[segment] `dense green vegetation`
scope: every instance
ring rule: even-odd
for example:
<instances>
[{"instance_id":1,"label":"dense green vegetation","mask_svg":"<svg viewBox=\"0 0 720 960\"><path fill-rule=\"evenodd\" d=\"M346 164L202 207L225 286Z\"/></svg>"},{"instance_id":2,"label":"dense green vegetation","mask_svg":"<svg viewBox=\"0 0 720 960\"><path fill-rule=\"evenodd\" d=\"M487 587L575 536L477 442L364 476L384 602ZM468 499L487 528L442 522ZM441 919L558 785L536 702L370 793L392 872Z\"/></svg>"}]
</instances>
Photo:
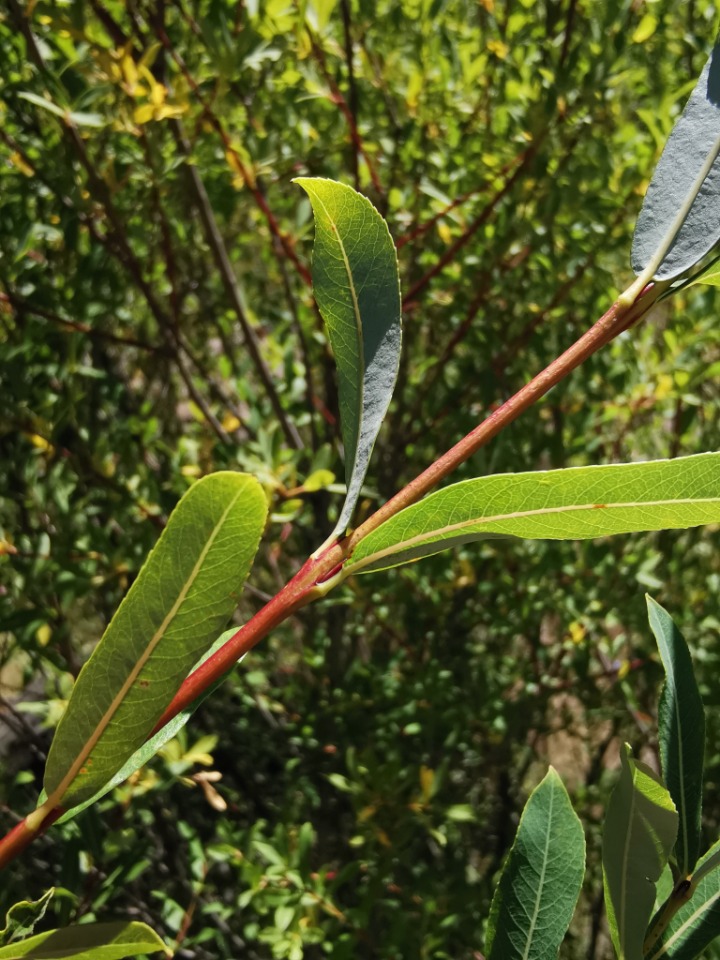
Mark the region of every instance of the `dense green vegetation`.
<instances>
[{"instance_id":1,"label":"dense green vegetation","mask_svg":"<svg viewBox=\"0 0 720 960\"><path fill-rule=\"evenodd\" d=\"M397 245L404 292L404 343L399 382L360 502L365 515L574 340L628 283L631 229L655 160L715 37L719 19L711 3L519 2L368 4L82 3L9 2L0 22L3 163L0 169L0 372L4 402L0 415L2 712L7 727L2 797L7 825L34 806L52 729L75 677L180 497L194 478L223 467L253 471L272 498L270 524L236 618L240 623L279 588L335 525L342 500L336 371L309 285L311 207L291 178L324 175L355 185L383 212ZM567 785L586 832L590 869L564 958L600 960L612 951L602 919L599 826L625 739L649 760L661 674L642 596L648 587L682 625L693 650L709 718L704 847L718 839L720 754L713 746L718 702L716 594L720 576L712 529L576 543L486 541L385 574L356 578L273 633L142 773L68 825L58 826L3 875L1 906L55 884L67 891L48 906L53 926L86 917L146 919L187 957L479 957L495 877L512 841L525 798L553 762ZM458 472L457 480L490 473L674 456L718 448L716 298L712 289L692 288L602 352Z\"/></svg>"}]
</instances>

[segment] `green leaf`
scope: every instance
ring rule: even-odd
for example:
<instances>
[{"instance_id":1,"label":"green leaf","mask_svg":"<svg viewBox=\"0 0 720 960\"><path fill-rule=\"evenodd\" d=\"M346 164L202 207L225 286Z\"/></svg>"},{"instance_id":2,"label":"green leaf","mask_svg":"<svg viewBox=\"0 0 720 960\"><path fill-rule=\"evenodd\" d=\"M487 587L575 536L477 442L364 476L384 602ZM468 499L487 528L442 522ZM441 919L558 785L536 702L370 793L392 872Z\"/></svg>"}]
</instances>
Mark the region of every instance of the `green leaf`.
<instances>
[{"instance_id":1,"label":"green leaf","mask_svg":"<svg viewBox=\"0 0 720 960\"><path fill-rule=\"evenodd\" d=\"M573 809L563 783L553 767L530 796L523 812L516 837L493 898L487 931L486 948L488 960L551 960L556 957L571 920L582 884L585 860L585 841L582 826Z\"/></svg>"},{"instance_id":2,"label":"green leaf","mask_svg":"<svg viewBox=\"0 0 720 960\"><path fill-rule=\"evenodd\" d=\"M699 261L720 239L720 77L720 46L716 45L682 114L669 137L646 194L634 234L631 257L633 270L638 274L649 273L648 279L672 279L683 273Z\"/></svg>"},{"instance_id":3,"label":"green leaf","mask_svg":"<svg viewBox=\"0 0 720 960\"><path fill-rule=\"evenodd\" d=\"M136 751L118 772L92 796L68 810L58 819L57 823L63 823L73 818L121 784L150 761L166 743L173 739L185 725L198 708L224 681L221 677L187 707L179 713ZM192 673L226 643L237 631L238 627L231 627L220 636L192 668ZM237 660L240 664L244 656Z\"/></svg>"},{"instance_id":4,"label":"green leaf","mask_svg":"<svg viewBox=\"0 0 720 960\"><path fill-rule=\"evenodd\" d=\"M19 97L47 111L65 120L66 112L64 109L45 97L40 96L31 92L22 91L18 93Z\"/></svg>"},{"instance_id":5,"label":"green leaf","mask_svg":"<svg viewBox=\"0 0 720 960\"><path fill-rule=\"evenodd\" d=\"M55 888L51 887L42 897L35 901L23 900L11 906L6 915L6 923L4 929L0 931L0 947L22 938L29 936L37 923L41 920L45 913L48 905L55 892Z\"/></svg>"},{"instance_id":6,"label":"green leaf","mask_svg":"<svg viewBox=\"0 0 720 960\"><path fill-rule=\"evenodd\" d=\"M659 742L663 776L679 815L679 828L675 852L678 868L682 876L688 876L696 864L700 846L703 767L705 743L705 714L690 655L686 642L670 616L663 608L648 596L647 601L650 626L656 638L666 677L659 704Z\"/></svg>"},{"instance_id":7,"label":"green leaf","mask_svg":"<svg viewBox=\"0 0 720 960\"><path fill-rule=\"evenodd\" d=\"M468 542L496 535L533 539L585 539L639 531L683 528L720 521L720 454L712 453L670 460L483 477L454 484L401 511L359 542L346 567L347 574L388 568Z\"/></svg>"},{"instance_id":8,"label":"green leaf","mask_svg":"<svg viewBox=\"0 0 720 960\"><path fill-rule=\"evenodd\" d=\"M683 904L673 917L660 938L648 954L648 960L659 960L663 958L670 960L693 960L700 955L711 942L720 935L720 840L698 862L696 873L700 878L689 900ZM707 865L710 869L706 872L702 869ZM713 859L719 861L713 864Z\"/></svg>"},{"instance_id":9,"label":"green leaf","mask_svg":"<svg viewBox=\"0 0 720 960\"><path fill-rule=\"evenodd\" d=\"M621 774L610 800L604 825L602 854L606 909L611 935L619 960L642 960L644 939L655 901L655 886L662 873L677 836L678 816L669 793L654 772L644 764L632 758L630 747L626 744L621 753Z\"/></svg>"},{"instance_id":10,"label":"green leaf","mask_svg":"<svg viewBox=\"0 0 720 960\"><path fill-rule=\"evenodd\" d=\"M109 923L85 924L42 933L0 949L0 960L76 960L116 960L160 951L169 952L160 938L146 923L119 921Z\"/></svg>"},{"instance_id":11,"label":"green leaf","mask_svg":"<svg viewBox=\"0 0 720 960\"><path fill-rule=\"evenodd\" d=\"M328 330L338 369L339 399L346 472L347 496L332 537L344 532L350 521L360 493L374 443L390 402L398 370L401 341L401 310L399 276L395 248L385 222L367 199L346 185L319 178L299 178L294 181L308 193L315 217L316 233L313 255L313 281L315 298Z\"/></svg>"},{"instance_id":12,"label":"green leaf","mask_svg":"<svg viewBox=\"0 0 720 960\"><path fill-rule=\"evenodd\" d=\"M43 808L77 806L92 796L116 774L143 743L191 668L230 618L256 552L268 509L262 488L252 476L221 471L195 483L177 505L161 537L76 682L68 707L60 722L48 757L44 785L48 798Z\"/></svg>"}]
</instances>

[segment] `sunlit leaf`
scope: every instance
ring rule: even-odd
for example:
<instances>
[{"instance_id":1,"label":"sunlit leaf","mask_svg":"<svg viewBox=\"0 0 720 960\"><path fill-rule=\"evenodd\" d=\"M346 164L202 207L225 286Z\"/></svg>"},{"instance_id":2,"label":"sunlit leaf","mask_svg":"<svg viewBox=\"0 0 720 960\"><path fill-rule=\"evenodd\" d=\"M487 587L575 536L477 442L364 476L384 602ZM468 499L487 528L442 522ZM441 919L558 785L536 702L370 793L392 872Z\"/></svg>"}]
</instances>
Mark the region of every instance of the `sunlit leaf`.
<instances>
[{"instance_id":1,"label":"sunlit leaf","mask_svg":"<svg viewBox=\"0 0 720 960\"><path fill-rule=\"evenodd\" d=\"M44 807L77 806L105 785L144 742L187 674L227 622L238 601L239 594L253 560L265 522L267 504L261 487L252 476L222 471L196 482L177 505L158 543L79 676L66 711L58 727L47 762L44 785L48 798Z\"/></svg>"},{"instance_id":2,"label":"sunlit leaf","mask_svg":"<svg viewBox=\"0 0 720 960\"><path fill-rule=\"evenodd\" d=\"M483 477L451 485L400 512L360 541L347 566L347 573L384 569L458 545L490 536L508 536L531 539L585 539L637 531L684 528L720 521L720 454L712 453L670 460Z\"/></svg>"},{"instance_id":3,"label":"sunlit leaf","mask_svg":"<svg viewBox=\"0 0 720 960\"><path fill-rule=\"evenodd\" d=\"M39 934L0 949L0 960L78 960L116 960L160 951L169 952L160 938L146 923L119 921L109 923L85 924Z\"/></svg>"},{"instance_id":4,"label":"sunlit leaf","mask_svg":"<svg viewBox=\"0 0 720 960\"><path fill-rule=\"evenodd\" d=\"M720 47L716 45L681 116L670 135L648 188L635 231L632 248L632 266L637 275L648 271L658 279L673 279L697 263L720 239L720 82Z\"/></svg>"},{"instance_id":5,"label":"sunlit leaf","mask_svg":"<svg viewBox=\"0 0 720 960\"><path fill-rule=\"evenodd\" d=\"M338 369L340 413L345 456L347 496L333 534L342 533L348 525L360 493L374 443L390 402L397 374L401 345L400 292L396 252L386 224L368 200L349 187L329 180L314 178L300 178L295 181L308 193L315 217L316 233L313 255L313 279L315 298L327 326Z\"/></svg>"}]
</instances>

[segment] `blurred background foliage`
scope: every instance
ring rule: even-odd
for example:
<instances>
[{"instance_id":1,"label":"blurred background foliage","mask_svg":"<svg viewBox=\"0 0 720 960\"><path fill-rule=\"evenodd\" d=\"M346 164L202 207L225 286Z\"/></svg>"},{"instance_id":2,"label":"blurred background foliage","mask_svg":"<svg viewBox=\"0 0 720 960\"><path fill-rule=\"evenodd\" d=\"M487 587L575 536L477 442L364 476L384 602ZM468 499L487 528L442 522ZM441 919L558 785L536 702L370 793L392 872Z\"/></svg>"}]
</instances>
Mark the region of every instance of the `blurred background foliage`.
<instances>
[{"instance_id":1,"label":"blurred background foliage","mask_svg":"<svg viewBox=\"0 0 720 960\"><path fill-rule=\"evenodd\" d=\"M77 674L178 499L194 478L220 467L254 471L272 499L272 517L237 619L239 623L271 596L330 531L338 508L342 474L334 367L308 282L312 227L309 204L291 179L304 174L337 178L367 193L387 219L398 248L404 295L404 354L395 400L378 445L361 514L395 491L580 334L627 284L630 236L653 165L714 40L720 19L711 0L31 0L5 0L0 11L0 665L1 820L7 828L34 806L51 732ZM2 877L0 907L58 885L47 925L92 917L146 919L188 958L480 958L492 887L527 795L552 761L562 774L587 831L590 865L585 889L563 958L599 960L612 956L602 917L599 829L622 738L652 763L659 670L642 596L648 589L682 625L694 651L707 706L720 703L717 532L705 529L577 544L490 542L350 583L274 632L199 711L187 731L132 780L75 821L54 829ZM485 473L672 456L718 449L720 344L715 290L693 287L590 362L459 471L458 479ZM718 837L720 770L716 713L710 709L706 840Z\"/></svg>"}]
</instances>

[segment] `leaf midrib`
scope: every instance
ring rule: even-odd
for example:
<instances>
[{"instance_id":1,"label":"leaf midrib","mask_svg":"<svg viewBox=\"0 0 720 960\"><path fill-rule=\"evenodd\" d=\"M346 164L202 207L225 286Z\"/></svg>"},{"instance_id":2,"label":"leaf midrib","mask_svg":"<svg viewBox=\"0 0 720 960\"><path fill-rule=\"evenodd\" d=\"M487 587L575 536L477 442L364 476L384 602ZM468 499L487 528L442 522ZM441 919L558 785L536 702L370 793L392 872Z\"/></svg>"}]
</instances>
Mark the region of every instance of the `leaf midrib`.
<instances>
[{"instance_id":1,"label":"leaf midrib","mask_svg":"<svg viewBox=\"0 0 720 960\"><path fill-rule=\"evenodd\" d=\"M127 677L125 681L66 774L52 793L43 804L43 808L53 808L59 805L83 765L107 728L143 668L168 629L196 579L207 555L233 507L244 491L241 488L228 504L212 530L198 558L172 606Z\"/></svg>"},{"instance_id":2,"label":"leaf midrib","mask_svg":"<svg viewBox=\"0 0 720 960\"><path fill-rule=\"evenodd\" d=\"M355 449L351 451L352 461L352 467L348 474L348 488L353 477L364 421L365 362L364 355L364 344L362 332L362 318L349 259L337 225L334 219L330 214L327 207L316 191L315 197L323 210L331 226L341 252L352 300L356 331L358 354L358 374L359 402L357 430L355 440Z\"/></svg>"},{"instance_id":3,"label":"leaf midrib","mask_svg":"<svg viewBox=\"0 0 720 960\"><path fill-rule=\"evenodd\" d=\"M545 846L537 893L532 916L530 920L530 925L523 955L523 960L528 960L533 940L533 936L540 910L540 902L542 897L549 851L552 817L555 794L554 788L550 794L547 831L546 830Z\"/></svg>"},{"instance_id":4,"label":"leaf midrib","mask_svg":"<svg viewBox=\"0 0 720 960\"><path fill-rule=\"evenodd\" d=\"M538 508L533 510L513 512L473 518L427 531L403 541L397 542L372 554L363 557L353 563L351 558L348 571L356 572L374 562L434 539L474 526L530 517L599 509L608 510L638 507L653 507L677 504L689 504L694 505L720 503L720 497L708 497L706 498L687 498L607 503L574 504L565 506Z\"/></svg>"},{"instance_id":5,"label":"leaf midrib","mask_svg":"<svg viewBox=\"0 0 720 960\"><path fill-rule=\"evenodd\" d=\"M714 906L717 901L720 900L720 891L717 891L709 898L704 901L694 912L662 945L661 949L653 956L652 960L656 960L665 955L678 938L694 925L695 921Z\"/></svg>"}]
</instances>

